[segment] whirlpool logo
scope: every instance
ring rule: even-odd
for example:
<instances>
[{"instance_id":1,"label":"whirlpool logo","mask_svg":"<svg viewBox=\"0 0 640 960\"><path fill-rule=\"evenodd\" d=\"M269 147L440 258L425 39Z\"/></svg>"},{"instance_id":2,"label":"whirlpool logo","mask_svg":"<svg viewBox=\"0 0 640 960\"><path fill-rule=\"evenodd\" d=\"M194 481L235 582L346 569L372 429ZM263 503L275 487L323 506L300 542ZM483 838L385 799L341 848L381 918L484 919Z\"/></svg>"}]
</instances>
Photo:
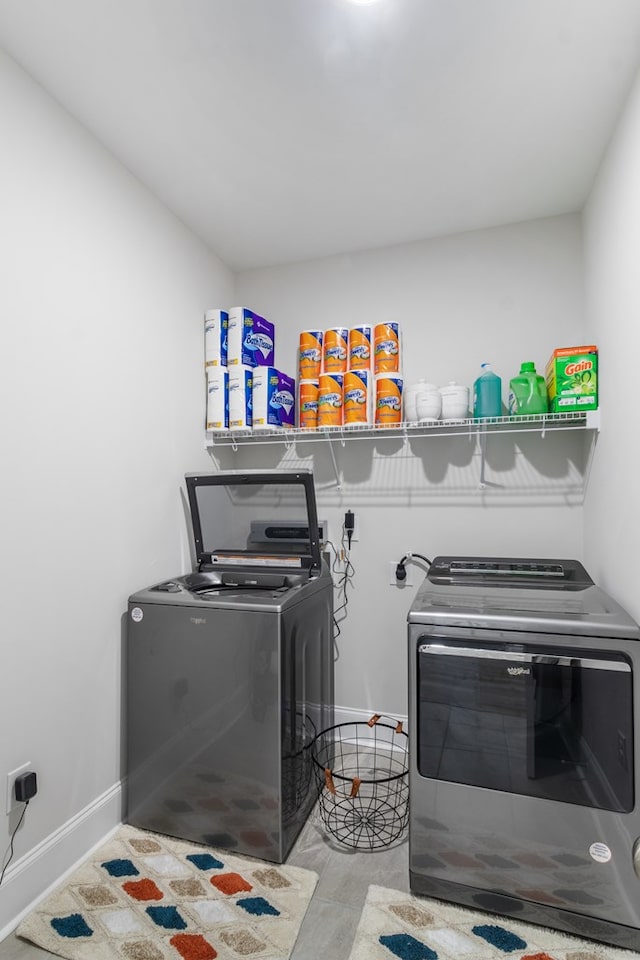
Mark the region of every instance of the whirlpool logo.
<instances>
[{"instance_id":1,"label":"whirlpool logo","mask_svg":"<svg viewBox=\"0 0 640 960\"><path fill-rule=\"evenodd\" d=\"M529 667L516 667L512 666L507 668L507 673L511 676L517 676L528 675L532 672Z\"/></svg>"}]
</instances>

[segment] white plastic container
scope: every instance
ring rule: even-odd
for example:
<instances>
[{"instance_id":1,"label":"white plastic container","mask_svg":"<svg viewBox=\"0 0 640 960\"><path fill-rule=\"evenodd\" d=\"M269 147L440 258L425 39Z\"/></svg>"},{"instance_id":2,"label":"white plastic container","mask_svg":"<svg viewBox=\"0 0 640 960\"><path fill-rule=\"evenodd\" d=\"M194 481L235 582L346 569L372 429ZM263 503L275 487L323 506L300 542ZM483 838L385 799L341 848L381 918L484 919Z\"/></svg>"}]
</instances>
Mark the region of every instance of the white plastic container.
<instances>
[{"instance_id":1,"label":"white plastic container","mask_svg":"<svg viewBox=\"0 0 640 960\"><path fill-rule=\"evenodd\" d=\"M420 394L425 391L429 392L437 389L434 385L427 382L425 378L417 381L405 386L403 396L403 419L407 422L415 422L418 420L417 406L417 401Z\"/></svg>"},{"instance_id":2,"label":"white plastic container","mask_svg":"<svg viewBox=\"0 0 640 960\"><path fill-rule=\"evenodd\" d=\"M454 381L450 381L447 386L440 387L440 393L442 402L441 413L441 419L446 420L456 420L469 418L469 389L467 386L458 384Z\"/></svg>"},{"instance_id":3,"label":"white plastic container","mask_svg":"<svg viewBox=\"0 0 640 960\"><path fill-rule=\"evenodd\" d=\"M419 422L429 422L439 420L442 406L442 399L439 389L434 384L425 384L417 398L417 418Z\"/></svg>"}]
</instances>

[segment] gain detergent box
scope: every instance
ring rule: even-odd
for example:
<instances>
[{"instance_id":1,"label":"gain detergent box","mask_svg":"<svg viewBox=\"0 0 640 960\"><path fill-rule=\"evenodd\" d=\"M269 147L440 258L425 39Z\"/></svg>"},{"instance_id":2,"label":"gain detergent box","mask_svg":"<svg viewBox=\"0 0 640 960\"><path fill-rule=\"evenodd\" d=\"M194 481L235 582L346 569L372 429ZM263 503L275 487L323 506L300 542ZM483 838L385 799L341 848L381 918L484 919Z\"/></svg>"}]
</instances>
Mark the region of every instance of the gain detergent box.
<instances>
[{"instance_id":1,"label":"gain detergent box","mask_svg":"<svg viewBox=\"0 0 640 960\"><path fill-rule=\"evenodd\" d=\"M598 356L597 347L593 345L557 348L547 363L546 372L546 380L550 412L556 413L592 410L598 408Z\"/></svg>"}]
</instances>

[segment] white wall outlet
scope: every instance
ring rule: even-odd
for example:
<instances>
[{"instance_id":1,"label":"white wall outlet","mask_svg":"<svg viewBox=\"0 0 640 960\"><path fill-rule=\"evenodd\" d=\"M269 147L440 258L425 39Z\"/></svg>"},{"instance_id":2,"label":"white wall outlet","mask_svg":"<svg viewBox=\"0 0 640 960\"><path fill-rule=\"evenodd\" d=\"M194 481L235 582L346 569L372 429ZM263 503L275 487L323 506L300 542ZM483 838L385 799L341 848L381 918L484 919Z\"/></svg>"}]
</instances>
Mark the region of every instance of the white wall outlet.
<instances>
[{"instance_id":1,"label":"white wall outlet","mask_svg":"<svg viewBox=\"0 0 640 960\"><path fill-rule=\"evenodd\" d=\"M389 582L391 586L396 586L401 588L406 587L412 587L414 584L414 572L410 564L405 565L406 577L404 580L397 580L396 575L396 571L398 564L398 560L389 561Z\"/></svg>"},{"instance_id":2,"label":"white wall outlet","mask_svg":"<svg viewBox=\"0 0 640 960\"><path fill-rule=\"evenodd\" d=\"M16 778L30 770L32 767L32 762L28 761L7 774L6 801L6 814L9 815L13 809L19 805L15 798L15 791L14 787Z\"/></svg>"}]
</instances>

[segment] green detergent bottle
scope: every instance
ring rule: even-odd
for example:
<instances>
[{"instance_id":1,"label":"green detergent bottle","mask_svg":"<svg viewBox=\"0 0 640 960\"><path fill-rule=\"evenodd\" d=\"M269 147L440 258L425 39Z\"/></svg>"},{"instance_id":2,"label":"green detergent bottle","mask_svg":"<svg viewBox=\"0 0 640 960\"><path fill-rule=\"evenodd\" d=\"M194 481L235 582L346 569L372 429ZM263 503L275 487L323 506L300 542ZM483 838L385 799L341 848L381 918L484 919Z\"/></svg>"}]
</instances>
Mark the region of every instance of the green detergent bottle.
<instances>
[{"instance_id":1,"label":"green detergent bottle","mask_svg":"<svg viewBox=\"0 0 640 960\"><path fill-rule=\"evenodd\" d=\"M485 419L502 417L502 401L501 396L502 386L501 378L492 371L490 363L481 363L482 374L475 380L473 395L473 414L475 419Z\"/></svg>"},{"instance_id":2,"label":"green detergent bottle","mask_svg":"<svg viewBox=\"0 0 640 960\"><path fill-rule=\"evenodd\" d=\"M533 362L523 362L520 369L520 373L510 381L509 400L509 416L540 415L548 412L548 402L545 378L537 373Z\"/></svg>"}]
</instances>

